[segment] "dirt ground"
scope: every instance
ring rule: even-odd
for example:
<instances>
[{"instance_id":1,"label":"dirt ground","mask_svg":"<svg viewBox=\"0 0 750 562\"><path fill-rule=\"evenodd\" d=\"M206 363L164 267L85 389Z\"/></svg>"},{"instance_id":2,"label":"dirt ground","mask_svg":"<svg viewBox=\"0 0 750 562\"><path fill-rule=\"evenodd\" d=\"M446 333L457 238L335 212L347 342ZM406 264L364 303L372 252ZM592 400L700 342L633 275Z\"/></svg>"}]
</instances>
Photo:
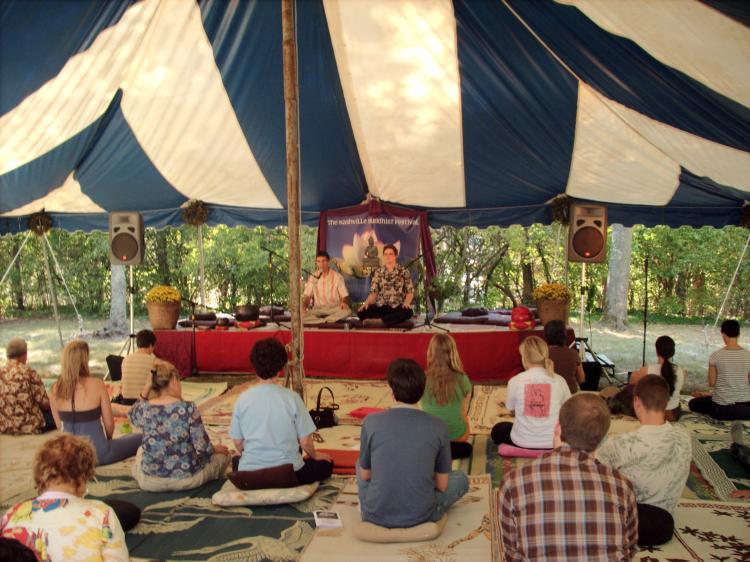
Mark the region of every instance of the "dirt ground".
<instances>
[{"instance_id":1,"label":"dirt ground","mask_svg":"<svg viewBox=\"0 0 750 562\"><path fill-rule=\"evenodd\" d=\"M706 387L708 355L722 345L718 329L693 325L652 324L648 327L646 351L646 362L656 361L653 342L659 335L669 335L675 339L677 346L675 362L685 368L687 372L685 391ZM58 332L53 319L19 319L15 320L0 320L0 346L3 350L11 337L20 336L26 338L29 344L29 363L44 376L58 376L60 369L60 346ZM618 373L623 373L639 368L641 364L643 340L642 327L633 325L626 332L618 333L593 323L590 334L587 327L585 336L590 338L589 342L595 352L603 354L613 362ZM120 352L127 337L102 338L91 335L103 328L105 321L98 319L84 319L81 333L77 320L66 319L60 323L64 343L81 334L88 341L92 351L90 364L94 374L104 374L106 370L105 358L108 354ZM146 317L135 321L135 331L149 326ZM741 344L750 347L750 335L747 331L741 337Z\"/></svg>"}]
</instances>

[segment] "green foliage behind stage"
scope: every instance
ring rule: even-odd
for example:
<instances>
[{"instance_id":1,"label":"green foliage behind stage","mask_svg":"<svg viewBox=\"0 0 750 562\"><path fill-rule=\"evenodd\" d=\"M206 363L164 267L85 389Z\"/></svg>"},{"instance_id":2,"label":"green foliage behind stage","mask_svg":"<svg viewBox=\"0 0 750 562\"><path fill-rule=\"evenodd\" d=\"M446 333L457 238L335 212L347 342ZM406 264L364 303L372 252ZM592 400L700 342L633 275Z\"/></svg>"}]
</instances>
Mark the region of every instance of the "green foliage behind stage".
<instances>
[{"instance_id":1,"label":"green foliage behind stage","mask_svg":"<svg viewBox=\"0 0 750 562\"><path fill-rule=\"evenodd\" d=\"M439 276L434 285L441 310L456 310L470 304L498 307L531 300L530 294L534 286L547 281L562 282L565 277L565 230L556 225L480 229L444 227L433 232ZM666 316L712 318L718 311L749 232L739 228L647 228L635 226L633 232L628 308L632 311L642 310L645 297L644 258L649 255L649 311ZM210 301L222 310L231 311L235 305L250 303L267 304L272 299L267 255L261 245L274 251L272 272L275 302L288 301L287 229L272 229L216 226L204 229L206 283ZM71 293L81 313L98 316L108 315L110 298L110 274L107 233L71 233L53 230L48 236ZM198 266L197 229L186 225L178 229L147 230L145 264L135 267L136 307L142 313L144 293L155 284L172 284L191 300L198 300ZM45 283L42 240L32 235L0 291L0 315L6 317L51 313L51 304ZM750 318L750 255L745 256L723 315ZM608 268L608 263L588 265L587 307L597 311L604 306ZM0 237L0 270L4 273L26 235ZM314 269L316 229L302 227L303 268ZM581 265L571 263L568 274L573 295L579 295ZM71 310L61 279L56 275L59 298L64 310Z\"/></svg>"}]
</instances>

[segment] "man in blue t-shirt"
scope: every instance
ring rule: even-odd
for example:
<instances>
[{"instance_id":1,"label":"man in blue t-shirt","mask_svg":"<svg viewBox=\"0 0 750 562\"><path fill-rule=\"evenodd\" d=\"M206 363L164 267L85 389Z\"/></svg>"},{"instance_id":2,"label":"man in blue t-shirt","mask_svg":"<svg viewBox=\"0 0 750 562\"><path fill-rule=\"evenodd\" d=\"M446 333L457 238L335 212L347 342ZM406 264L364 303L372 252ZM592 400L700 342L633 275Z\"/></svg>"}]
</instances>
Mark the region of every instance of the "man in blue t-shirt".
<instances>
[{"instance_id":1,"label":"man in blue t-shirt","mask_svg":"<svg viewBox=\"0 0 750 562\"><path fill-rule=\"evenodd\" d=\"M362 426L360 454L357 470L357 478L362 519L387 528L411 527L426 522L439 520L449 507L468 492L468 477L461 471L451 472L451 457L447 426L438 418L420 410L416 405L423 395L426 379L423 369L411 359L396 359L389 366L387 376L389 385L397 404L387 411L367 416Z\"/></svg>"},{"instance_id":2,"label":"man in blue t-shirt","mask_svg":"<svg viewBox=\"0 0 750 562\"><path fill-rule=\"evenodd\" d=\"M240 456L236 471L256 471L291 464L299 484L308 484L328 478L332 472L332 461L327 455L316 452L312 436L316 428L300 396L291 390L277 385L274 379L287 362L287 355L283 345L272 337L257 341L252 350L250 358L260 381L240 396L233 411L229 432ZM308 454L303 459L300 449Z\"/></svg>"}]
</instances>

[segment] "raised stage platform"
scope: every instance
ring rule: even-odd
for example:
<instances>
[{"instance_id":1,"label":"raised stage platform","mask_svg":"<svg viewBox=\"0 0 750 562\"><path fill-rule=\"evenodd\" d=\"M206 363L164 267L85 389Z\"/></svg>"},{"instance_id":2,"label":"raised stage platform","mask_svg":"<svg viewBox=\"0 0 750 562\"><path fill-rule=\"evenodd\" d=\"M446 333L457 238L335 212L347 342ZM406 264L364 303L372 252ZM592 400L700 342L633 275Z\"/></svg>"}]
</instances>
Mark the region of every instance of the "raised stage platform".
<instances>
[{"instance_id":1,"label":"raised stage platform","mask_svg":"<svg viewBox=\"0 0 750 562\"><path fill-rule=\"evenodd\" d=\"M304 329L304 365L306 376L375 379L384 379L389 362L398 357L410 358L425 366L428 343L437 330L419 329L408 332L377 330L360 330L352 331ZM492 327L462 328L450 332L456 341L467 375L474 381L505 381L522 370L518 346L525 337L534 334L544 337L542 331L511 331L506 328ZM237 330L217 331L195 331L197 368L201 372L226 372L249 373L253 371L248 356L255 341L272 336L285 344L291 340L291 331L283 329L264 328L248 331ZM191 373L192 330L177 330L157 331L156 356L174 363L184 378ZM573 342L573 330L568 330L569 341Z\"/></svg>"}]
</instances>

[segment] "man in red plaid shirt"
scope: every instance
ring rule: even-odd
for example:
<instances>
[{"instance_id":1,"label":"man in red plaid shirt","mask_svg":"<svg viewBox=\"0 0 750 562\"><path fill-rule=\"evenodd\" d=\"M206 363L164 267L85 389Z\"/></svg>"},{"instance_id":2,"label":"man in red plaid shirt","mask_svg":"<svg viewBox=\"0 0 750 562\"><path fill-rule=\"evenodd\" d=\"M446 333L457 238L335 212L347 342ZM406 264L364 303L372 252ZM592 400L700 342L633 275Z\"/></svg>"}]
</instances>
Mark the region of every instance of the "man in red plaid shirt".
<instances>
[{"instance_id":1,"label":"man in red plaid shirt","mask_svg":"<svg viewBox=\"0 0 750 562\"><path fill-rule=\"evenodd\" d=\"M593 394L577 394L565 402L560 411L554 439L555 449L509 473L499 492L500 525L504 557L509 562L532 560L561 561L577 560L596 561L630 561L636 553L638 530L636 499L631 483L616 470L598 462L592 454L608 431L610 423L609 409L601 398Z\"/></svg>"}]
</instances>

